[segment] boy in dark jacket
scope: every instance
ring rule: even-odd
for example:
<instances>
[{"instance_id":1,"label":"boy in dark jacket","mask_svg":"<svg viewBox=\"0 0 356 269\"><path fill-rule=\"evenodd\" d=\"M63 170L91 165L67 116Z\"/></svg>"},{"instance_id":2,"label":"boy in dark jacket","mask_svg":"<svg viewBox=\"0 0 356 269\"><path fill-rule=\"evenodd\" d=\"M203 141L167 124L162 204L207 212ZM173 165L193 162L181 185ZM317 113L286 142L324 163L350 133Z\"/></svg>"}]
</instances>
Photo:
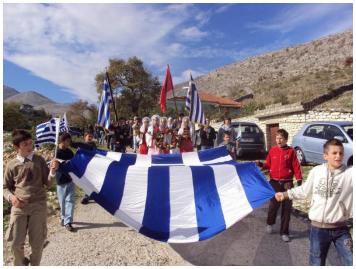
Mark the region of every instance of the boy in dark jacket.
<instances>
[{"instance_id":1,"label":"boy in dark jacket","mask_svg":"<svg viewBox=\"0 0 356 269\"><path fill-rule=\"evenodd\" d=\"M65 173L61 172L61 167L63 163L60 163L59 170L56 175L57 187L57 191L58 201L60 206L61 212L61 225L65 227L68 231L73 232L74 230L72 226L74 209L75 199L75 186L70 175ZM68 133L63 133L60 137L57 151L56 158L66 161L71 160L74 156L73 152L69 147L71 143L71 135Z\"/></svg>"},{"instance_id":2,"label":"boy in dark jacket","mask_svg":"<svg viewBox=\"0 0 356 269\"><path fill-rule=\"evenodd\" d=\"M265 163L258 162L258 165L265 169L269 169L270 179L270 183L276 192L284 192L293 187L293 176L296 176L298 187L302 182L302 172L294 149L287 145L288 137L288 132L283 129L279 129L277 132L276 139L277 146L271 148L266 159ZM281 203L274 198L273 197L270 201L267 220L267 225L266 229L267 233L272 233L272 225L275 225L278 209L282 203L282 209L280 233L283 241L288 242L289 240L289 225L292 206L292 201L286 200Z\"/></svg>"}]
</instances>

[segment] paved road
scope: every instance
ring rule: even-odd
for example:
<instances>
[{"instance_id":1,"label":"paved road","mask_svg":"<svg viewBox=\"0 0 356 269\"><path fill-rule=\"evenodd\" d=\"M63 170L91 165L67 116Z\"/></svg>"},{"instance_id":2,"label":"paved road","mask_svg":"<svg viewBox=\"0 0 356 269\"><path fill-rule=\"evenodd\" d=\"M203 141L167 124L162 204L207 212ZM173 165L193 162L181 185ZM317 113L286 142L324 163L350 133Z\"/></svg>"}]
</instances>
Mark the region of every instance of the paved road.
<instances>
[{"instance_id":1,"label":"paved road","mask_svg":"<svg viewBox=\"0 0 356 269\"><path fill-rule=\"evenodd\" d=\"M265 220L267 212L267 205L255 211L226 231L208 240L200 242L187 244L168 244L149 239L126 226L117 220L95 203L91 203L85 206L78 204L75 211L75 226L78 230L74 233L68 232L58 224L58 217L49 218L49 233L48 238L49 242L44 251L41 265L271 265L308 265L309 242L308 237L308 223L293 216L291 220L291 233L292 241L288 243L282 242L278 232L271 234L265 234ZM332 245L329 252L328 265L337 265L336 251ZM5 259L5 264L9 264L12 259Z\"/></svg>"},{"instance_id":2,"label":"paved road","mask_svg":"<svg viewBox=\"0 0 356 269\"><path fill-rule=\"evenodd\" d=\"M262 208L258 209L226 231L208 240L191 244L171 244L174 250L182 256L186 260L195 265L248 265L261 266L266 265L271 266L275 265L280 266L297 265L301 266L308 265L309 249L309 241L308 237L309 233L309 223L292 215L290 229L291 241L287 243L283 242L280 238L279 231L279 222L280 218L278 218L272 234L265 233L265 222L268 208L266 203ZM329 256L327 261L327 265L337 265L337 258L334 246L329 249Z\"/></svg>"}]
</instances>

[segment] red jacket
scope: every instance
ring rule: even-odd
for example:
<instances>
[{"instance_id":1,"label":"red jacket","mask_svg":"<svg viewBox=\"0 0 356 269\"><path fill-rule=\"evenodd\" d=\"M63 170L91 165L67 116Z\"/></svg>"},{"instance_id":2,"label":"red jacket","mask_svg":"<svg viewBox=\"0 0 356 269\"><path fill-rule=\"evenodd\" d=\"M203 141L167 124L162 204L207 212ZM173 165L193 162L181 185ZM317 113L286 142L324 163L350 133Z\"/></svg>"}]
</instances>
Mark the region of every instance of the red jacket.
<instances>
[{"instance_id":1,"label":"red jacket","mask_svg":"<svg viewBox=\"0 0 356 269\"><path fill-rule=\"evenodd\" d=\"M273 146L270 150L267 156L266 161L263 165L263 169L268 169L270 174L270 178L276 180L287 180L293 179L294 173L297 180L302 180L302 174L299 162L296 155L294 149L288 146L281 148L277 146Z\"/></svg>"}]
</instances>

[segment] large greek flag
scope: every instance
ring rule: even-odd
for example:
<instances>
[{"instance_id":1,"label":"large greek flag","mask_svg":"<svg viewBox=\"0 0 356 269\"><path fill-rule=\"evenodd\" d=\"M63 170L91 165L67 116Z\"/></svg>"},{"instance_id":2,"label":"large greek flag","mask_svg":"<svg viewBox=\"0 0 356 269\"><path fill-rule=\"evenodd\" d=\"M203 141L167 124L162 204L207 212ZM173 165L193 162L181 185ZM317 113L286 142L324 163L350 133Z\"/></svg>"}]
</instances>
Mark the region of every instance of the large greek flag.
<instances>
[{"instance_id":1,"label":"large greek flag","mask_svg":"<svg viewBox=\"0 0 356 269\"><path fill-rule=\"evenodd\" d=\"M107 129L109 128L110 122L110 102L111 98L109 90L109 86L107 80L104 80L102 96L101 97L101 101L98 110L98 125L106 128Z\"/></svg>"},{"instance_id":2,"label":"large greek flag","mask_svg":"<svg viewBox=\"0 0 356 269\"><path fill-rule=\"evenodd\" d=\"M189 112L189 117L191 122L196 123L205 124L205 116L203 111L203 107L199 97L197 89L194 81L191 74L189 85L189 88L187 92L186 99L186 108Z\"/></svg>"},{"instance_id":3,"label":"large greek flag","mask_svg":"<svg viewBox=\"0 0 356 269\"><path fill-rule=\"evenodd\" d=\"M39 147L40 145L49 143L51 144L55 144L56 142L56 118L53 118L47 122L40 124L36 126L36 136L35 147Z\"/></svg>"},{"instance_id":4,"label":"large greek flag","mask_svg":"<svg viewBox=\"0 0 356 269\"><path fill-rule=\"evenodd\" d=\"M157 240L173 243L183 243L199 241L209 238L225 230L273 197L274 191L254 163L237 163L232 160L225 147L196 152L165 155L152 155L126 154L98 150L90 152L80 149L72 160L62 167L70 174L74 182L96 201L101 206L128 226L132 227L142 234Z\"/></svg>"}]
</instances>

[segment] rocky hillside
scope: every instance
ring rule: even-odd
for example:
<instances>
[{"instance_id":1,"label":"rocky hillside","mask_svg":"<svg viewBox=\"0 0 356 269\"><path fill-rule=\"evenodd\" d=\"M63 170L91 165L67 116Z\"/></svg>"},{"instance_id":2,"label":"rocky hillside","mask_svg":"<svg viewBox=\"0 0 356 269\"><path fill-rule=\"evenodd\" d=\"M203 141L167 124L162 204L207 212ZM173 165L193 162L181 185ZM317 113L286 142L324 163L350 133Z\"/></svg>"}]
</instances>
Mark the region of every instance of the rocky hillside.
<instances>
[{"instance_id":1,"label":"rocky hillside","mask_svg":"<svg viewBox=\"0 0 356 269\"><path fill-rule=\"evenodd\" d=\"M196 78L198 89L221 96L227 96L235 99L249 93L253 92L255 101L261 106L279 102L290 103L309 100L318 95L323 94L341 85L352 83L352 78L353 40L352 31L348 31L333 35L300 45L249 58L243 61L224 66L208 73L200 77ZM188 83L182 83L175 86L177 90ZM352 98L347 101L352 102Z\"/></svg>"},{"instance_id":2,"label":"rocky hillside","mask_svg":"<svg viewBox=\"0 0 356 269\"><path fill-rule=\"evenodd\" d=\"M54 102L48 98L34 91L29 91L25 92L22 92L4 99L4 102L15 102L23 104L29 104L33 106L42 105L51 103L53 104Z\"/></svg>"}]
</instances>

